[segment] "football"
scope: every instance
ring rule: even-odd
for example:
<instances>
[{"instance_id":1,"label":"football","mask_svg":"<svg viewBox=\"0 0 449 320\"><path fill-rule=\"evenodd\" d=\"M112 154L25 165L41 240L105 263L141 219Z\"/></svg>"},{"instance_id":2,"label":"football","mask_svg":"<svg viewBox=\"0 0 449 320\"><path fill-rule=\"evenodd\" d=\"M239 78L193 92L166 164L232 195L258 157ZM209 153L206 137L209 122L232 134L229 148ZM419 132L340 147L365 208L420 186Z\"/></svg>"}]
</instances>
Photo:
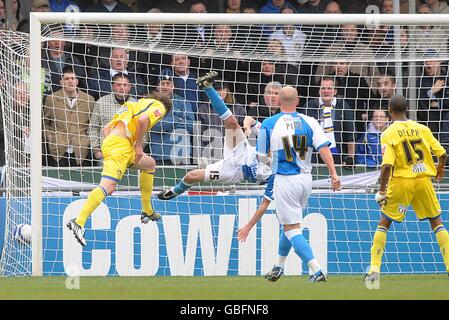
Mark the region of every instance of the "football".
<instances>
[{"instance_id":1,"label":"football","mask_svg":"<svg viewBox=\"0 0 449 320\"><path fill-rule=\"evenodd\" d=\"M30 244L31 244L32 235L31 226L28 224L20 224L16 226L15 227L13 233L14 239L23 243Z\"/></svg>"}]
</instances>

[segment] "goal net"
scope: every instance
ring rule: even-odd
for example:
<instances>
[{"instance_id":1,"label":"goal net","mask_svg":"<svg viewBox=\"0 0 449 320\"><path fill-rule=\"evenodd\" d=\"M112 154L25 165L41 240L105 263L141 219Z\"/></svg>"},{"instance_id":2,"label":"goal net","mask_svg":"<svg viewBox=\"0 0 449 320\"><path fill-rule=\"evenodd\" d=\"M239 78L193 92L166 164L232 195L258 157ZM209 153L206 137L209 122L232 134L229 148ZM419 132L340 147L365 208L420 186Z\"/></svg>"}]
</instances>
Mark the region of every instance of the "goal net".
<instances>
[{"instance_id":1,"label":"goal net","mask_svg":"<svg viewBox=\"0 0 449 320\"><path fill-rule=\"evenodd\" d=\"M396 93L406 94L410 103L410 117L428 125L441 142L447 142L446 113L449 95L447 84L447 26L413 16L317 15L262 15L122 14L100 17L93 15L38 14L31 36L0 30L0 93L6 149L5 192L0 204L5 209L4 236L0 242L1 253L0 272L5 276L78 274L83 275L260 275L270 270L276 259L279 227L275 214L275 200L243 244L238 242L236 230L246 224L264 198L265 186L241 179L230 184L215 183L213 169L206 182L196 184L187 192L169 201L158 200L157 193L179 182L187 172L219 162L224 156L226 130L204 92L195 84L196 79L213 69L220 75L214 86L242 126L245 115L260 121L276 113L278 90L286 84L297 88L301 100L298 110L318 120L331 140L338 171L342 178L343 191L336 193L331 192L327 170L313 151L313 191L304 214L303 231L320 263L331 274L362 274L369 265L371 241L380 215L374 196L378 186L378 171L381 161L380 134L389 124L386 109L389 97ZM148 95L155 90L170 96L174 102L174 110L145 136L145 151L157 161L152 207L163 216L160 221L142 225L140 219L141 209L138 172L130 167L120 182L117 191L97 208L86 224L87 247L81 248L64 224L78 214L88 194L100 181L102 169L102 129L126 103ZM382 266L385 273L444 273L444 265L435 237L427 223L420 223L410 208L405 223L392 225ZM291 251L286 266L286 275L308 273L307 266ZM443 210L442 221L448 221L446 185L444 180L437 188ZM255 146L256 137L253 132L248 139L249 145ZM33 225L31 235L23 225Z\"/></svg>"}]
</instances>

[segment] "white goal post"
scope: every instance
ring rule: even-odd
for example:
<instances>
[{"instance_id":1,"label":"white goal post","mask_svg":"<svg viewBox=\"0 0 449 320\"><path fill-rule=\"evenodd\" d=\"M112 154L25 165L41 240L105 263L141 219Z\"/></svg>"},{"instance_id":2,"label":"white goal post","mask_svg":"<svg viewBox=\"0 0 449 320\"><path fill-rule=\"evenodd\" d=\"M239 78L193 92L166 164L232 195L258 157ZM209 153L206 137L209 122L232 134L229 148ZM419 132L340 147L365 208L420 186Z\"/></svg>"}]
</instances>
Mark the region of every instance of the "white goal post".
<instances>
[{"instance_id":1,"label":"white goal post","mask_svg":"<svg viewBox=\"0 0 449 320\"><path fill-rule=\"evenodd\" d=\"M272 14L177 14L153 13L111 13L107 14L89 13L32 13L30 15L30 119L31 159L30 163L31 175L31 191L32 259L32 276L41 276L45 273L43 263L43 226L42 212L43 208L42 199L43 188L42 163L42 91L36 89L42 86L41 64L43 58L41 54L42 42L46 40L45 26L52 24L67 24L71 25L86 24L93 25L132 24L138 25L157 24L198 25L214 25L218 24L235 25L283 25L287 24L309 26L336 26L348 24L363 26L368 29L380 26L398 26L398 28L393 28L393 44L383 56L371 58L363 55L346 57L354 61L374 62L370 60L387 61L393 64L397 62L408 62L412 63L425 60L425 52L419 52L409 47L406 53L401 51L400 31L399 26L411 26L413 28L424 25L448 26L449 16L440 14L430 15L388 14L390 15L376 14ZM342 57L333 58L329 55L325 56L315 50L305 48L298 60L326 63ZM266 57L266 52L260 51L242 45L239 57L246 58L250 57L261 60ZM189 39L184 39L182 52L199 56L212 54L205 51L190 51L185 49L189 43ZM141 46L138 38L136 43L129 44L128 48L145 51L152 50ZM69 34L65 39L93 44L83 39L76 39ZM173 47L168 46L158 49L167 52L173 51ZM112 46L112 44L103 41L104 46ZM447 60L447 56L437 58Z\"/></svg>"}]
</instances>

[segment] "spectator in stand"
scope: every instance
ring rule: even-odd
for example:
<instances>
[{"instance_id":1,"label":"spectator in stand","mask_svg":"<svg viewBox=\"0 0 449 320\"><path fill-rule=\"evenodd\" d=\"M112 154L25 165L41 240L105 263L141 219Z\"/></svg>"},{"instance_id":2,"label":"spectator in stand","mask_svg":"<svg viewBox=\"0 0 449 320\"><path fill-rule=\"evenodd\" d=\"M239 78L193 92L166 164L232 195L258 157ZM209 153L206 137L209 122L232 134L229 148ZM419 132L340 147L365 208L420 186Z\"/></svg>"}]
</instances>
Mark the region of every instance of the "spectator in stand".
<instances>
[{"instance_id":1,"label":"spectator in stand","mask_svg":"<svg viewBox=\"0 0 449 320\"><path fill-rule=\"evenodd\" d=\"M112 93L102 97L95 102L89 125L88 135L90 139L90 146L95 160L102 160L103 156L101 150L101 146L103 139L102 130L113 118L126 101L137 100L130 96L131 84L127 75L123 73L117 73L112 79Z\"/></svg>"},{"instance_id":2,"label":"spectator in stand","mask_svg":"<svg viewBox=\"0 0 449 320\"><path fill-rule=\"evenodd\" d=\"M196 47L200 48L204 48L208 46L212 39L212 27L209 25L205 26L200 24L195 26L189 24L187 27L186 43L189 48L192 44ZM205 3L201 1L193 1L190 7L190 13L207 13L207 9Z\"/></svg>"},{"instance_id":3,"label":"spectator in stand","mask_svg":"<svg viewBox=\"0 0 449 320\"><path fill-rule=\"evenodd\" d=\"M304 33L296 26L292 24L283 24L282 27L276 30L270 35L269 40L277 39L281 42L283 46L289 61L291 64L294 60L296 65L302 53L307 37L308 36ZM291 8L287 7L281 10L281 14L290 14L296 12Z\"/></svg>"},{"instance_id":4,"label":"spectator in stand","mask_svg":"<svg viewBox=\"0 0 449 320\"><path fill-rule=\"evenodd\" d=\"M55 166L80 166L87 157L89 152L90 141L88 134L90 115L93 110L95 101L93 97L90 96L78 88L78 79L72 67L66 67L63 71L61 82L62 89L47 97L45 101L43 109L44 133L48 148L48 165Z\"/></svg>"},{"instance_id":5,"label":"spectator in stand","mask_svg":"<svg viewBox=\"0 0 449 320\"><path fill-rule=\"evenodd\" d=\"M153 50L141 51L137 53L137 58L136 67L138 72L142 75L148 86L150 92L157 90L162 68L168 68L171 63L171 57L166 54L159 53ZM165 45L170 39L170 32L165 29L170 28L159 24L147 24L147 37L145 45L149 48L152 49L159 45ZM160 12L160 9L151 9L148 13L153 13Z\"/></svg>"},{"instance_id":6,"label":"spectator in stand","mask_svg":"<svg viewBox=\"0 0 449 320\"><path fill-rule=\"evenodd\" d=\"M50 4L49 0L34 0L32 8L31 7L32 12L50 12L51 10Z\"/></svg>"},{"instance_id":7,"label":"spectator in stand","mask_svg":"<svg viewBox=\"0 0 449 320\"><path fill-rule=\"evenodd\" d=\"M280 13L283 8L287 7L292 8L296 11L294 5L293 5L289 2L285 0L267 0L265 5L264 5L260 8L259 13Z\"/></svg>"},{"instance_id":8,"label":"spectator in stand","mask_svg":"<svg viewBox=\"0 0 449 320\"><path fill-rule=\"evenodd\" d=\"M448 14L449 12L449 7L446 1L434 0L425 0L425 4L426 3L430 6L431 10L432 13L437 14Z\"/></svg>"},{"instance_id":9,"label":"spectator in stand","mask_svg":"<svg viewBox=\"0 0 449 320\"><path fill-rule=\"evenodd\" d=\"M243 49L246 52L255 50L265 43L266 39L263 35L263 25L247 25L243 24L243 25L234 26L234 30L239 34L239 42ZM257 6L255 5L245 4L243 11L243 13L250 14L257 14Z\"/></svg>"},{"instance_id":10,"label":"spectator in stand","mask_svg":"<svg viewBox=\"0 0 449 320\"><path fill-rule=\"evenodd\" d=\"M264 103L263 94L265 91L265 87L269 82L276 81L283 85L287 84L296 87L298 84L298 69L294 66L290 64L281 62L277 62L268 59L261 62L254 62L250 64L249 74L244 75L248 78L241 78L237 86L239 93L246 92L246 104L248 109Z\"/></svg>"},{"instance_id":11,"label":"spectator in stand","mask_svg":"<svg viewBox=\"0 0 449 320\"><path fill-rule=\"evenodd\" d=\"M253 14L258 13L258 7L256 5L250 4L246 4L243 10L243 13Z\"/></svg>"},{"instance_id":12,"label":"spectator in stand","mask_svg":"<svg viewBox=\"0 0 449 320\"><path fill-rule=\"evenodd\" d=\"M49 93L53 93L61 89L61 77L63 70L66 66L72 66L77 76L79 82L78 86L84 90L86 87L86 70L77 57L66 51L66 42L62 40L49 40L42 53L42 68L48 70L50 81L51 89ZM63 32L59 29L53 29L51 33L52 38L62 37Z\"/></svg>"},{"instance_id":13,"label":"spectator in stand","mask_svg":"<svg viewBox=\"0 0 449 320\"><path fill-rule=\"evenodd\" d=\"M199 91L196 83L197 77L196 73L190 69L190 64L191 62L188 56L183 54L176 54L172 56L172 68L173 80L175 91L175 93L185 101L190 103L192 107L193 112L196 113L198 109L198 103L200 100ZM167 70L162 70L162 74L167 74Z\"/></svg>"},{"instance_id":14,"label":"spectator in stand","mask_svg":"<svg viewBox=\"0 0 449 320\"><path fill-rule=\"evenodd\" d=\"M419 25L416 27L409 30L410 34L410 47L416 50L417 54L425 54L429 47L435 49L437 53L441 56L447 55L447 49L448 45L446 37L447 29L436 25L428 24L426 25ZM431 12L430 6L425 3L421 4L417 7L417 14L430 14Z\"/></svg>"},{"instance_id":15,"label":"spectator in stand","mask_svg":"<svg viewBox=\"0 0 449 320\"><path fill-rule=\"evenodd\" d=\"M393 0L382 0L381 3L381 13L386 14L393 14L394 12L394 5Z\"/></svg>"},{"instance_id":16,"label":"spectator in stand","mask_svg":"<svg viewBox=\"0 0 449 320\"><path fill-rule=\"evenodd\" d=\"M144 1L142 0L140 5L141 7L141 11L146 11L153 8L157 8L163 12L174 13L186 13L190 12L191 5L199 1L194 0L146 0ZM217 13L220 12L219 5L221 1L211 0L203 0L202 3L207 7L209 12Z\"/></svg>"},{"instance_id":17,"label":"spectator in stand","mask_svg":"<svg viewBox=\"0 0 449 320\"><path fill-rule=\"evenodd\" d=\"M132 96L143 97L147 95L148 91L145 82L141 76L132 71L128 70L128 54L125 49L119 48L113 48L111 52L110 63L109 69L102 69L104 68L97 69L97 76L89 79L89 93L97 99L105 95L112 93L112 80L115 75L119 73L123 73L127 75L131 83L132 87L130 93Z\"/></svg>"},{"instance_id":18,"label":"spectator in stand","mask_svg":"<svg viewBox=\"0 0 449 320\"><path fill-rule=\"evenodd\" d=\"M339 36L335 42L329 47L323 58L334 59L336 58L347 59L351 57L362 57L372 61L375 59L375 54L368 45L363 42L363 38L359 33L357 25L349 24L341 26L339 30ZM373 88L373 79L380 75L379 71L375 63L371 62L351 62L350 71L353 73L363 76L368 84ZM326 65L320 65L315 72L316 76L321 76L325 74L323 69Z\"/></svg>"},{"instance_id":19,"label":"spectator in stand","mask_svg":"<svg viewBox=\"0 0 449 320\"><path fill-rule=\"evenodd\" d=\"M122 47L127 45L133 40L130 37L130 26L125 24L115 24L111 26L111 39L109 42L117 47ZM97 63L92 66L86 66L92 71L95 73L96 70L91 70L97 68L109 68L109 60L111 56L112 47L103 47L91 46L90 51L98 59ZM128 70L135 71L136 67L135 65L137 53L136 51L127 51L128 57ZM89 73L92 74L92 72Z\"/></svg>"},{"instance_id":20,"label":"spectator in stand","mask_svg":"<svg viewBox=\"0 0 449 320\"><path fill-rule=\"evenodd\" d=\"M87 12L102 12L109 13L107 12L127 13L132 12L132 9L127 5L119 1L113 0L98 0L98 2L87 9Z\"/></svg>"},{"instance_id":21,"label":"spectator in stand","mask_svg":"<svg viewBox=\"0 0 449 320\"><path fill-rule=\"evenodd\" d=\"M242 1L240 0L226 0L226 3L224 12L227 13L241 13L243 10Z\"/></svg>"},{"instance_id":22,"label":"spectator in stand","mask_svg":"<svg viewBox=\"0 0 449 320\"><path fill-rule=\"evenodd\" d=\"M357 132L363 132L366 130L366 126L368 119L367 111L368 107L368 102L370 95L370 87L362 76L351 71L350 64L345 60L339 60L328 67L330 68L325 67L325 75L335 76L335 86L337 90L337 97L342 98L355 110L356 118L356 128Z\"/></svg>"},{"instance_id":23,"label":"spectator in stand","mask_svg":"<svg viewBox=\"0 0 449 320\"><path fill-rule=\"evenodd\" d=\"M324 12L326 14L341 14L343 13L341 7L339 3L335 1L332 1L327 4L327 5Z\"/></svg>"},{"instance_id":24,"label":"spectator in stand","mask_svg":"<svg viewBox=\"0 0 449 320\"><path fill-rule=\"evenodd\" d=\"M259 10L259 13L296 13L296 10L294 6L290 3L285 0L268 0L266 4ZM276 26L270 25L264 25L263 28L263 34L268 37L269 36L276 30ZM286 9L290 9L283 12L282 11Z\"/></svg>"},{"instance_id":25,"label":"spectator in stand","mask_svg":"<svg viewBox=\"0 0 449 320\"><path fill-rule=\"evenodd\" d=\"M430 50L426 55L428 58L424 61L423 72L422 76L417 79L417 88L419 88L419 95L417 120L430 128L436 137L440 136L442 122L449 110L449 81L447 65L443 67L434 50Z\"/></svg>"},{"instance_id":26,"label":"spectator in stand","mask_svg":"<svg viewBox=\"0 0 449 320\"><path fill-rule=\"evenodd\" d=\"M298 0L299 4L300 4L298 9L299 13L324 13L328 4L333 0L310 0L306 2L303 0Z\"/></svg>"},{"instance_id":27,"label":"spectator in stand","mask_svg":"<svg viewBox=\"0 0 449 320\"><path fill-rule=\"evenodd\" d=\"M80 9L76 2L71 0L49 0L50 7L50 11L53 12L63 12L67 11L68 6L70 11L74 10L78 12L80 11Z\"/></svg>"},{"instance_id":28,"label":"spectator in stand","mask_svg":"<svg viewBox=\"0 0 449 320\"><path fill-rule=\"evenodd\" d=\"M172 74L169 70L165 70L163 75L160 78L158 89L159 92L168 97L173 101L173 109L159 122L155 125L149 133L150 140L149 151L158 164L172 165L173 164L190 164L190 158L192 153L191 148L191 136L193 133L193 123L196 119L192 109L192 104L186 101L174 92L174 87Z\"/></svg>"},{"instance_id":29,"label":"spectator in stand","mask_svg":"<svg viewBox=\"0 0 449 320\"><path fill-rule=\"evenodd\" d=\"M237 60L240 53L235 47L235 42L236 40L233 34L233 30L230 25L219 24L214 25L213 34L213 38L207 50L208 56L200 59L199 68L200 66L200 76L212 70L219 72L221 80L234 83L244 67L239 67L246 62ZM216 55L226 55L226 58L216 57ZM236 59L232 58L236 56Z\"/></svg>"},{"instance_id":30,"label":"spectator in stand","mask_svg":"<svg viewBox=\"0 0 449 320\"><path fill-rule=\"evenodd\" d=\"M282 84L277 81L268 82L264 88L263 103L253 107L248 111L247 110L247 115L252 117L258 121L261 122L266 119L277 113L279 108L279 93L282 88Z\"/></svg>"},{"instance_id":31,"label":"spectator in stand","mask_svg":"<svg viewBox=\"0 0 449 320\"><path fill-rule=\"evenodd\" d=\"M138 2L138 0L121 0L124 4L131 8L132 11L135 12L140 12L140 8Z\"/></svg>"},{"instance_id":32,"label":"spectator in stand","mask_svg":"<svg viewBox=\"0 0 449 320\"><path fill-rule=\"evenodd\" d=\"M340 26L330 25L305 25L300 28L308 37L308 41L305 47L311 47L314 51L319 52L327 52L329 46L333 44L337 40L339 33ZM299 13L309 13L331 14L342 13L339 4L334 1L313 0L308 2L299 8Z\"/></svg>"},{"instance_id":33,"label":"spectator in stand","mask_svg":"<svg viewBox=\"0 0 449 320\"><path fill-rule=\"evenodd\" d=\"M319 98L308 101L301 111L305 114L318 120L325 132L327 137L331 143L330 147L336 164L343 164L347 166L351 166L355 164L354 154L355 150L354 122L355 118L354 111L349 104L346 103L343 98L337 97L337 90L335 87L335 82L333 77L323 77L320 83Z\"/></svg>"},{"instance_id":34,"label":"spectator in stand","mask_svg":"<svg viewBox=\"0 0 449 320\"><path fill-rule=\"evenodd\" d=\"M21 4L20 0L12 0L12 11L13 21L12 25L10 29L17 31L28 33L29 33L29 21L23 16L22 16L20 12ZM45 1L48 7L48 0L35 0L33 4L34 4L40 7ZM3 5L5 9L5 15L6 13L6 8L5 6L6 2L4 2Z\"/></svg>"},{"instance_id":35,"label":"spectator in stand","mask_svg":"<svg viewBox=\"0 0 449 320\"><path fill-rule=\"evenodd\" d=\"M388 74L377 77L376 83L377 93L377 97L370 99L369 109L371 110L379 108L386 110L388 109L388 103L391 97L395 96L396 90L396 81L394 77Z\"/></svg>"},{"instance_id":36,"label":"spectator in stand","mask_svg":"<svg viewBox=\"0 0 449 320\"><path fill-rule=\"evenodd\" d=\"M380 138L383 131L388 127L389 123L389 119L387 111L379 109L374 111L372 115L371 122L369 123L367 131L364 133L358 141L356 149L356 164L363 164L369 167L376 167L381 165L382 161L382 151L381 142Z\"/></svg>"}]
</instances>

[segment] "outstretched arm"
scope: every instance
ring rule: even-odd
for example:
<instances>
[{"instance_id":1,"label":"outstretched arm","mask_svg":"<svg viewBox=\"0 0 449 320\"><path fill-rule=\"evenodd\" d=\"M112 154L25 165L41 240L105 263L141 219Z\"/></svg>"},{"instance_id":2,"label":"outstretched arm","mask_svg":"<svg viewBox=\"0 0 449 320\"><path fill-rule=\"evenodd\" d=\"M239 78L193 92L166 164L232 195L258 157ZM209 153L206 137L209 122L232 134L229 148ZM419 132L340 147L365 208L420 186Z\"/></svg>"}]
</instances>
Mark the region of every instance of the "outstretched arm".
<instances>
[{"instance_id":1,"label":"outstretched arm","mask_svg":"<svg viewBox=\"0 0 449 320\"><path fill-rule=\"evenodd\" d=\"M266 211L271 201L264 197L263 201L257 210L252 217L245 226L238 230L238 232L237 239L241 242L245 242L249 233L254 226L261 218Z\"/></svg>"},{"instance_id":2,"label":"outstretched arm","mask_svg":"<svg viewBox=\"0 0 449 320\"><path fill-rule=\"evenodd\" d=\"M339 178L337 174L333 159L332 154L328 146L323 146L319 151L319 153L322 159L325 163L329 171L329 173L331 177L331 184L333 191L337 191L341 189L341 183Z\"/></svg>"}]
</instances>

